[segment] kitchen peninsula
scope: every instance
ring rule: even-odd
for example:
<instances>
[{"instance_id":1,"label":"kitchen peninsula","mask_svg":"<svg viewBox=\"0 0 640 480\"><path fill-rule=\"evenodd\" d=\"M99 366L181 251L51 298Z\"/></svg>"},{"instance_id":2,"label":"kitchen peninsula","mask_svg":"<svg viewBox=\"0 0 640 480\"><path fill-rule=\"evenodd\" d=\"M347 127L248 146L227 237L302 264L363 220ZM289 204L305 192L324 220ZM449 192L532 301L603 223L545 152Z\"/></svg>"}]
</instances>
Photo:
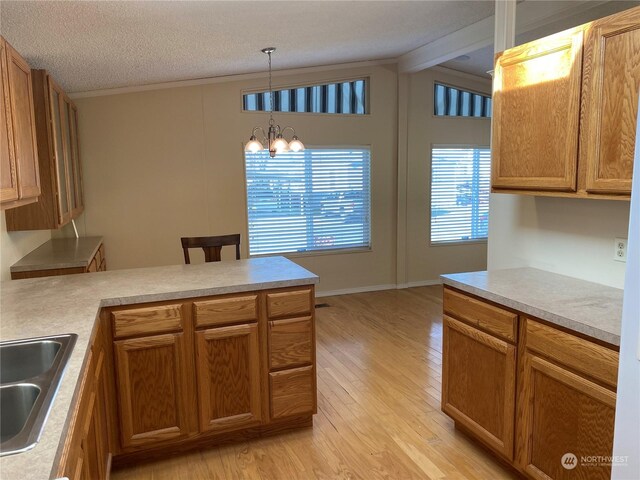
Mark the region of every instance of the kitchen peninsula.
<instances>
[{"instance_id":1,"label":"kitchen peninsula","mask_svg":"<svg viewBox=\"0 0 640 480\"><path fill-rule=\"evenodd\" d=\"M83 475L106 477L112 459L125 461L228 440L229 435L250 436L310 424L316 408L314 306L314 289L319 277L281 256L197 265L180 265L2 282L0 295L2 319L1 341L76 332L78 338L38 445L29 451L0 458L3 479L31 478L41 479ZM159 402L150 409L144 402Z\"/></svg>"}]
</instances>

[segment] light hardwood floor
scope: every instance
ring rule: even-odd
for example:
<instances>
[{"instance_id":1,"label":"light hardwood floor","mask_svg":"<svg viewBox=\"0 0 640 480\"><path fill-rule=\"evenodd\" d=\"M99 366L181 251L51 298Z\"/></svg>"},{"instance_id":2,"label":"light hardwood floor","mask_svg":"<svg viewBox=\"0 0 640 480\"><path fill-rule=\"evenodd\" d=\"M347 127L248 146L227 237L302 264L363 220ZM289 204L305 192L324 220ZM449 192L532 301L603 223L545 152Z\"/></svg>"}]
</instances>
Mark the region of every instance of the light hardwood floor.
<instances>
[{"instance_id":1,"label":"light hardwood floor","mask_svg":"<svg viewBox=\"0 0 640 480\"><path fill-rule=\"evenodd\" d=\"M318 411L312 428L186 454L112 472L112 480L241 479L289 480L296 479L489 479L516 478L487 453L453 427L453 421L440 411L442 325L442 288L434 286L320 298L317 303L328 303L329 307L317 309Z\"/></svg>"}]
</instances>

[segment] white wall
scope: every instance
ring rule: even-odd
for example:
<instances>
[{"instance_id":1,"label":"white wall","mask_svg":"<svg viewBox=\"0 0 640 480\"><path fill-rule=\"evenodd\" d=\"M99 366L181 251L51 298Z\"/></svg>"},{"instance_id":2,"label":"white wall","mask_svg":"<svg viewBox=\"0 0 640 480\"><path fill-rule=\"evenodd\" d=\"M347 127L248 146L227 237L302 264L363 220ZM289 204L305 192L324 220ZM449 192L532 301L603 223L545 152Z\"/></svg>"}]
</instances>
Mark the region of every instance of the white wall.
<instances>
[{"instance_id":1,"label":"white wall","mask_svg":"<svg viewBox=\"0 0 640 480\"><path fill-rule=\"evenodd\" d=\"M407 113L408 119L406 185L406 280L409 285L418 284L426 280L437 280L440 274L467 271L486 270L487 247L486 242L467 244L430 246L430 213L431 147L435 144L467 145L490 146L490 119L456 117L458 118L434 117L434 82L437 82L490 94L491 90L491 81L441 68L433 68L408 76L408 100ZM402 195L402 184L399 191Z\"/></svg>"},{"instance_id":2,"label":"white wall","mask_svg":"<svg viewBox=\"0 0 640 480\"><path fill-rule=\"evenodd\" d=\"M530 266L619 288L623 288L625 264L614 260L614 237L626 238L629 224L629 202L605 200L557 198L502 194L491 194L488 257L488 269L494 269Z\"/></svg>"},{"instance_id":3,"label":"white wall","mask_svg":"<svg viewBox=\"0 0 640 480\"><path fill-rule=\"evenodd\" d=\"M266 78L252 76L201 84L80 98L75 100L79 110L79 130L85 192L85 213L76 221L80 234L104 236L109 269L114 269L183 263L179 237L240 232L244 235L243 257L247 257L247 234L243 147L253 126L266 124L267 114L241 112L241 91L265 87ZM486 244L429 247L429 216L430 147L432 143L485 144L489 143L489 120L433 117L433 80L488 93L490 84L484 79L437 68L404 77L400 95L395 64L348 67L333 67L293 73L278 72L274 79L274 87L370 77L371 114L365 116L276 113L276 121L294 125L306 145L371 145L372 155L371 178L372 194L372 251L355 253L310 254L291 258L321 276L320 292L394 287L438 281L440 273L486 269ZM2 273L6 278L10 265L48 238L74 235L70 225L60 231L8 234L2 224ZM201 255L194 251L195 261L202 261ZM402 113L398 112L399 97L402 102Z\"/></svg>"},{"instance_id":4,"label":"white wall","mask_svg":"<svg viewBox=\"0 0 640 480\"><path fill-rule=\"evenodd\" d=\"M241 112L242 90L265 88L266 77L261 78L78 99L80 147L83 161L86 210L80 222L83 234L104 236L108 268L114 269L183 263L180 236L216 235L240 232L243 236L243 257L247 257L247 227L243 146L255 125L267 125L268 114ZM277 123L293 125L306 145L371 145L372 227L372 249L363 253L313 254L295 257L296 262L321 276L320 291L395 284L396 189L397 81L396 67L392 64L273 77L274 87L370 77L371 114L363 116L349 115L275 114Z\"/></svg>"}]
</instances>

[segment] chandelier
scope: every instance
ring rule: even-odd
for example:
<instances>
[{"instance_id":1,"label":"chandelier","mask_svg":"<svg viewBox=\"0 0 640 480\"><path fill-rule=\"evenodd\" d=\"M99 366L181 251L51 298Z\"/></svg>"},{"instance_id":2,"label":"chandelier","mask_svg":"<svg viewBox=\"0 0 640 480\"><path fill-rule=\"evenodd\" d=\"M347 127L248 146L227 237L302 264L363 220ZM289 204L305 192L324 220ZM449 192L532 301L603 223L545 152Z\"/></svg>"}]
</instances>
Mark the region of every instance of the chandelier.
<instances>
[{"instance_id":1,"label":"chandelier","mask_svg":"<svg viewBox=\"0 0 640 480\"><path fill-rule=\"evenodd\" d=\"M271 55L277 49L274 47L268 47L261 50L264 53L268 55L269 83L269 98L270 116L267 134L262 127L258 126L253 128L251 137L245 146L245 151L255 153L264 149L264 144L268 145L270 157L275 157L277 153L281 153L289 151L297 152L305 149L304 145L297 137L294 129L289 126L281 127L275 123L273 116L273 102L272 75L272 66ZM289 143L284 136L285 130L291 130L293 134ZM257 131L262 133L262 141L258 140L256 136Z\"/></svg>"}]
</instances>

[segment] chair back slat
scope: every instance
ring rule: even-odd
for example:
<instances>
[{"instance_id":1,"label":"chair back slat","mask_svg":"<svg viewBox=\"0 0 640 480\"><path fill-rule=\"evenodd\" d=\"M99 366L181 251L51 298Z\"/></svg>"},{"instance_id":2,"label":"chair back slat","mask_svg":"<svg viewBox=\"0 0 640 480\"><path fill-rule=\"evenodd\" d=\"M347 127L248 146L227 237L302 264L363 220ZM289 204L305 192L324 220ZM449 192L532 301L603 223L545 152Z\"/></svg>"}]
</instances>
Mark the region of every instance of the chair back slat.
<instances>
[{"instance_id":1,"label":"chair back slat","mask_svg":"<svg viewBox=\"0 0 640 480\"><path fill-rule=\"evenodd\" d=\"M185 264L190 264L189 248L202 248L205 256L205 262L221 261L221 251L223 246L230 246L235 245L236 255L236 259L240 260L240 234L233 234L229 235L200 237L182 237L181 240L184 256Z\"/></svg>"}]
</instances>

